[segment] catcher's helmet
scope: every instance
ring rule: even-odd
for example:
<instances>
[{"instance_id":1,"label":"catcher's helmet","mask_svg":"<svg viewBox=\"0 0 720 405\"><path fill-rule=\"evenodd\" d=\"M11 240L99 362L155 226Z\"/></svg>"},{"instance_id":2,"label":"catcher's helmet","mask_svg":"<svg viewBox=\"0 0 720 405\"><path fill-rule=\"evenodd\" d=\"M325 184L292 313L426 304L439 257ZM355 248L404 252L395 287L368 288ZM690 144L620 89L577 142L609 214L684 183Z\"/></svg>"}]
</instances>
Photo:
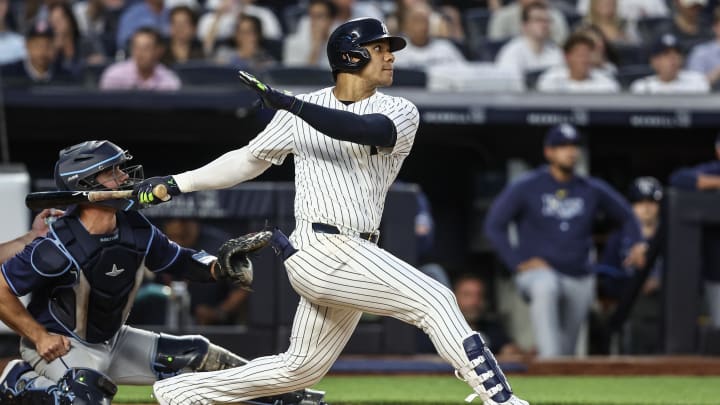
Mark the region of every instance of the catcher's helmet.
<instances>
[{"instance_id":1,"label":"catcher's helmet","mask_svg":"<svg viewBox=\"0 0 720 405\"><path fill-rule=\"evenodd\" d=\"M59 158L55 165L54 174L54 179L58 189L71 191L80 190L84 191L101 190L108 190L105 186L97 182L96 178L97 174L116 166L128 175L127 179L120 183L118 189L132 189L133 185L143 180L143 169L141 165L130 166L126 163L133 158L129 153L110 141L103 140L101 141L87 141L62 149L59 153ZM123 210L130 208L133 204L131 200L118 200L117 203L114 201L102 203Z\"/></svg>"},{"instance_id":2,"label":"catcher's helmet","mask_svg":"<svg viewBox=\"0 0 720 405\"><path fill-rule=\"evenodd\" d=\"M390 51L394 52L403 49L406 45L406 41L401 37L389 35L385 24L375 18L358 18L346 22L335 29L328 39L327 50L328 59L333 72L355 72L361 70L370 60L370 54L362 45L385 38L390 40ZM359 58L357 62L352 62L351 57Z\"/></svg>"},{"instance_id":3,"label":"catcher's helmet","mask_svg":"<svg viewBox=\"0 0 720 405\"><path fill-rule=\"evenodd\" d=\"M654 177L647 176L636 178L631 185L628 194L629 200L634 203L640 201L651 201L660 202L663 197L663 187L659 180Z\"/></svg>"}]
</instances>

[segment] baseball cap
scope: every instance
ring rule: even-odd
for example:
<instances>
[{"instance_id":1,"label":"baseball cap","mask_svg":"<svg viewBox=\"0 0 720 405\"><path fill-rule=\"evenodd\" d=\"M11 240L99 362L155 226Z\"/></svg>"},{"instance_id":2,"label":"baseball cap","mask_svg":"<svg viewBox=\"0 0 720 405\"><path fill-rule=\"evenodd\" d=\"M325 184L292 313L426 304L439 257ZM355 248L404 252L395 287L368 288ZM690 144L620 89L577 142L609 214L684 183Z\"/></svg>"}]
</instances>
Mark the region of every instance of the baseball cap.
<instances>
[{"instance_id":1,"label":"baseball cap","mask_svg":"<svg viewBox=\"0 0 720 405\"><path fill-rule=\"evenodd\" d=\"M646 201L654 201L658 202L662 200L663 196L663 186L657 178L649 176L643 176L635 179L631 185L628 194L628 198L631 202Z\"/></svg>"},{"instance_id":2,"label":"baseball cap","mask_svg":"<svg viewBox=\"0 0 720 405\"><path fill-rule=\"evenodd\" d=\"M38 37L45 37L51 38L55 35L49 25L46 21L39 21L34 24L32 24L26 32L25 37L27 39Z\"/></svg>"},{"instance_id":3,"label":"baseball cap","mask_svg":"<svg viewBox=\"0 0 720 405\"><path fill-rule=\"evenodd\" d=\"M668 50L673 49L683 54L683 48L680 43L679 39L674 34L670 33L666 33L659 36L652 44L650 48L650 52L651 56L655 56L664 52Z\"/></svg>"},{"instance_id":4,"label":"baseball cap","mask_svg":"<svg viewBox=\"0 0 720 405\"><path fill-rule=\"evenodd\" d=\"M552 147L567 145L580 145L581 141L580 135L575 126L565 123L552 127L545 136L544 145Z\"/></svg>"}]
</instances>

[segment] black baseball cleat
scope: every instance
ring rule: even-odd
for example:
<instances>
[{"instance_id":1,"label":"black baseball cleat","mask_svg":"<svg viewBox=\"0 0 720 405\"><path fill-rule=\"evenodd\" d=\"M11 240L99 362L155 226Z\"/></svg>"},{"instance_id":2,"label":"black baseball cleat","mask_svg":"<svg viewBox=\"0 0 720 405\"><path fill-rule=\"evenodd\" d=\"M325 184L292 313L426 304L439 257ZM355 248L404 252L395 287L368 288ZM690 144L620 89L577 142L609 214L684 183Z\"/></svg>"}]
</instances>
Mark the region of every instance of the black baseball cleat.
<instances>
[{"instance_id":1,"label":"black baseball cleat","mask_svg":"<svg viewBox=\"0 0 720 405\"><path fill-rule=\"evenodd\" d=\"M244 403L250 405L329 405L324 400L325 392L316 390L306 389L305 390L301 390L276 396L264 397L254 399L249 401L245 401Z\"/></svg>"}]
</instances>

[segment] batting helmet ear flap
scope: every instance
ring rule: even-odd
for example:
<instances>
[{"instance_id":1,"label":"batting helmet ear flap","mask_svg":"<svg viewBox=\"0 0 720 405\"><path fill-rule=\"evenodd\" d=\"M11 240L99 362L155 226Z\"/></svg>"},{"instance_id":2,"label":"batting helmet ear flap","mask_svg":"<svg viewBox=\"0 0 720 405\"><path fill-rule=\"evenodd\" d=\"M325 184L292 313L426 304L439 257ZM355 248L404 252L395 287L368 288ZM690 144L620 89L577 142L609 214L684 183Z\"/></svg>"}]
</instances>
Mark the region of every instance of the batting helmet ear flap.
<instances>
[{"instance_id":1,"label":"batting helmet ear flap","mask_svg":"<svg viewBox=\"0 0 720 405\"><path fill-rule=\"evenodd\" d=\"M357 71L361 69L370 62L370 55L367 49L363 47L361 47L357 49L351 49L341 54L341 57L347 66L347 70L352 71ZM358 59L355 61L352 59Z\"/></svg>"}]
</instances>

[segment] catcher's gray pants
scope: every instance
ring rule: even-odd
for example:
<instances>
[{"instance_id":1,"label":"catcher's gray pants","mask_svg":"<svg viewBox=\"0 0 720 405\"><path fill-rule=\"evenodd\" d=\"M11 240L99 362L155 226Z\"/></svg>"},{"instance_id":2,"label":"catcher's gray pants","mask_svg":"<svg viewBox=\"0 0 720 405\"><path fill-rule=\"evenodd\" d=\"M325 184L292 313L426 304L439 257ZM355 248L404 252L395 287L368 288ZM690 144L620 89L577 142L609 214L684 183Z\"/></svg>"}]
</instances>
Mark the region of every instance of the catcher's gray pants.
<instances>
[{"instance_id":1,"label":"catcher's gray pants","mask_svg":"<svg viewBox=\"0 0 720 405\"><path fill-rule=\"evenodd\" d=\"M123 326L113 338L107 342L95 344L88 344L70 337L71 348L67 354L48 363L39 356L33 345L24 339L21 340L20 351L21 357L31 365L40 376L35 382L35 387L47 387L53 385L64 375L68 368L81 367L93 369L107 375L115 384L149 385L158 379L152 369L152 364L159 335L155 333L127 326Z\"/></svg>"},{"instance_id":2,"label":"catcher's gray pants","mask_svg":"<svg viewBox=\"0 0 720 405\"><path fill-rule=\"evenodd\" d=\"M291 284L301 297L293 323L289 349L285 353L258 358L241 367L220 371L186 374L159 381L154 384L155 397L163 405L189 405L239 402L258 397L267 396L309 387L318 382L331 367L352 334L363 312L393 317L421 328L429 335L440 355L457 369L470 364L461 342L472 332L459 310L452 291L369 241L343 235L313 233L308 224L300 221L299 228L292 236L293 245L300 250L288 259L285 264Z\"/></svg>"}]
</instances>

